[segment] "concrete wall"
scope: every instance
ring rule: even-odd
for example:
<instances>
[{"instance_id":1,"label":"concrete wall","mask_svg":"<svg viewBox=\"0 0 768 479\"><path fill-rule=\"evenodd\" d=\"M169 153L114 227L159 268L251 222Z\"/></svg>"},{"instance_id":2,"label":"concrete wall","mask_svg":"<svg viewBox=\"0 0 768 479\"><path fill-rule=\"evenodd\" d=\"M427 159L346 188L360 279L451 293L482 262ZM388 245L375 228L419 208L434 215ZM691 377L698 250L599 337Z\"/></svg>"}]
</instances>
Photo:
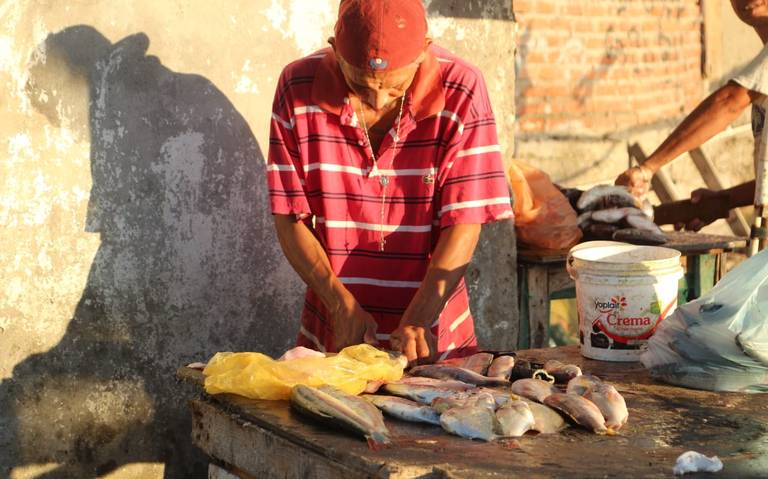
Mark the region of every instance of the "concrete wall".
<instances>
[{"instance_id":1,"label":"concrete wall","mask_svg":"<svg viewBox=\"0 0 768 479\"><path fill-rule=\"evenodd\" d=\"M191 392L173 382L175 368L222 350L258 350L274 354L293 344L303 288L278 249L267 208L263 158L268 142L268 118L274 85L282 64L324 46L335 18L336 0L99 1L57 2L38 0L0 1L0 147L6 153L0 166L0 358L0 477L205 477L204 460L190 445L185 397ZM484 68L505 151L511 151L514 120L514 31L508 1L465 1L429 0L432 30L436 40ZM480 267L470 286L484 292L491 279Z\"/></svg>"}]
</instances>

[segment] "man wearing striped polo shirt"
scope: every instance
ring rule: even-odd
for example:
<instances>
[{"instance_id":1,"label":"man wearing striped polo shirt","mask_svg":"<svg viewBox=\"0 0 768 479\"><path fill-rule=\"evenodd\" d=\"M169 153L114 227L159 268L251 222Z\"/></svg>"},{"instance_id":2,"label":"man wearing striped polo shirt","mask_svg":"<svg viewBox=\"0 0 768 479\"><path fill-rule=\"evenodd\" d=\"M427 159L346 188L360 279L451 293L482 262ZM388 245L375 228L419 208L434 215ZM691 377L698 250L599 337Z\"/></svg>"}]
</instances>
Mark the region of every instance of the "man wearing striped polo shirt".
<instances>
[{"instance_id":1,"label":"man wearing striped polo shirt","mask_svg":"<svg viewBox=\"0 0 768 479\"><path fill-rule=\"evenodd\" d=\"M342 0L331 46L290 64L283 71L274 98L267 173L276 230L285 255L308 286L297 344L323 351L334 351L363 341L404 352L410 361L429 361L472 353L477 347L464 277L483 223L512 218L509 194L503 170L493 115L481 72L427 39L426 15L421 0Z\"/></svg>"}]
</instances>

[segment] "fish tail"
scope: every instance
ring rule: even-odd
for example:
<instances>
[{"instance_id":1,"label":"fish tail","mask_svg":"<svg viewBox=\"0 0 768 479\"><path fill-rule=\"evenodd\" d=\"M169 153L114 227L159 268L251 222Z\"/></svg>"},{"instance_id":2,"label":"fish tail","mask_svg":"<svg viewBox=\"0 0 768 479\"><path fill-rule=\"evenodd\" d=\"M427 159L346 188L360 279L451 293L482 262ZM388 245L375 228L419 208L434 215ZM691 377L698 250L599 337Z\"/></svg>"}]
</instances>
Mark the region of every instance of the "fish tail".
<instances>
[{"instance_id":1,"label":"fish tail","mask_svg":"<svg viewBox=\"0 0 768 479\"><path fill-rule=\"evenodd\" d=\"M377 451L384 449L391 442L388 436L379 432L374 432L369 435L365 436L370 450Z\"/></svg>"}]
</instances>

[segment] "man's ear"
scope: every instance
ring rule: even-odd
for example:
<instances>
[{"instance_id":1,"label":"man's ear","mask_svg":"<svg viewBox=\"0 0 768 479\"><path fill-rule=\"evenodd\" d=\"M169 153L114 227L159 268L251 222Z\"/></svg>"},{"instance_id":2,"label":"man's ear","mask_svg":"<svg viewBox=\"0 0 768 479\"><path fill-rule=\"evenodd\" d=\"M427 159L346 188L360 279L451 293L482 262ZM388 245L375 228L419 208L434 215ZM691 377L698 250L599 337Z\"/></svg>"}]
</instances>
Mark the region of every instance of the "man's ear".
<instances>
[{"instance_id":1,"label":"man's ear","mask_svg":"<svg viewBox=\"0 0 768 479\"><path fill-rule=\"evenodd\" d=\"M336 46L335 37L332 36L327 39L328 44L331 45L332 48L335 53L336 51Z\"/></svg>"},{"instance_id":2,"label":"man's ear","mask_svg":"<svg viewBox=\"0 0 768 479\"><path fill-rule=\"evenodd\" d=\"M429 47L433 42L433 39L430 37L426 37L425 40L425 49Z\"/></svg>"}]
</instances>

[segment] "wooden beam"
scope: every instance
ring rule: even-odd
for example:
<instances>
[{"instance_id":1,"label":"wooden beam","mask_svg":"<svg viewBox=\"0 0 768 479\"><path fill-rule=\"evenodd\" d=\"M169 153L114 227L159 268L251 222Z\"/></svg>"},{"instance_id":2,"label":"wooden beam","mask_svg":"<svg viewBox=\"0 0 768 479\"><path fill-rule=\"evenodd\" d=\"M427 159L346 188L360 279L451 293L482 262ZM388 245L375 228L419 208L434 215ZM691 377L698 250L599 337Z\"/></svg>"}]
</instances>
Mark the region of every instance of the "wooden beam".
<instances>
[{"instance_id":1,"label":"wooden beam","mask_svg":"<svg viewBox=\"0 0 768 479\"><path fill-rule=\"evenodd\" d=\"M707 188L714 190L723 190L725 187L717 174L713 164L700 148L696 148L688 152L700 173L704 181ZM750 227L744 216L739 209L731 209L730 215L727 220L730 227L735 235L744 237L749 236Z\"/></svg>"},{"instance_id":2,"label":"wooden beam","mask_svg":"<svg viewBox=\"0 0 768 479\"><path fill-rule=\"evenodd\" d=\"M703 0L702 4L703 24L702 67L702 73L705 78L711 81L719 79L723 73L723 30L722 9L721 0Z\"/></svg>"},{"instance_id":3,"label":"wooden beam","mask_svg":"<svg viewBox=\"0 0 768 479\"><path fill-rule=\"evenodd\" d=\"M650 184L662 203L672 202L684 199L682 195L677 190L674 183L665 170L659 170L653 177ZM641 147L638 143L634 143L628 146L628 154L630 158L630 162L634 159L638 164L642 164L648 159Z\"/></svg>"}]
</instances>

